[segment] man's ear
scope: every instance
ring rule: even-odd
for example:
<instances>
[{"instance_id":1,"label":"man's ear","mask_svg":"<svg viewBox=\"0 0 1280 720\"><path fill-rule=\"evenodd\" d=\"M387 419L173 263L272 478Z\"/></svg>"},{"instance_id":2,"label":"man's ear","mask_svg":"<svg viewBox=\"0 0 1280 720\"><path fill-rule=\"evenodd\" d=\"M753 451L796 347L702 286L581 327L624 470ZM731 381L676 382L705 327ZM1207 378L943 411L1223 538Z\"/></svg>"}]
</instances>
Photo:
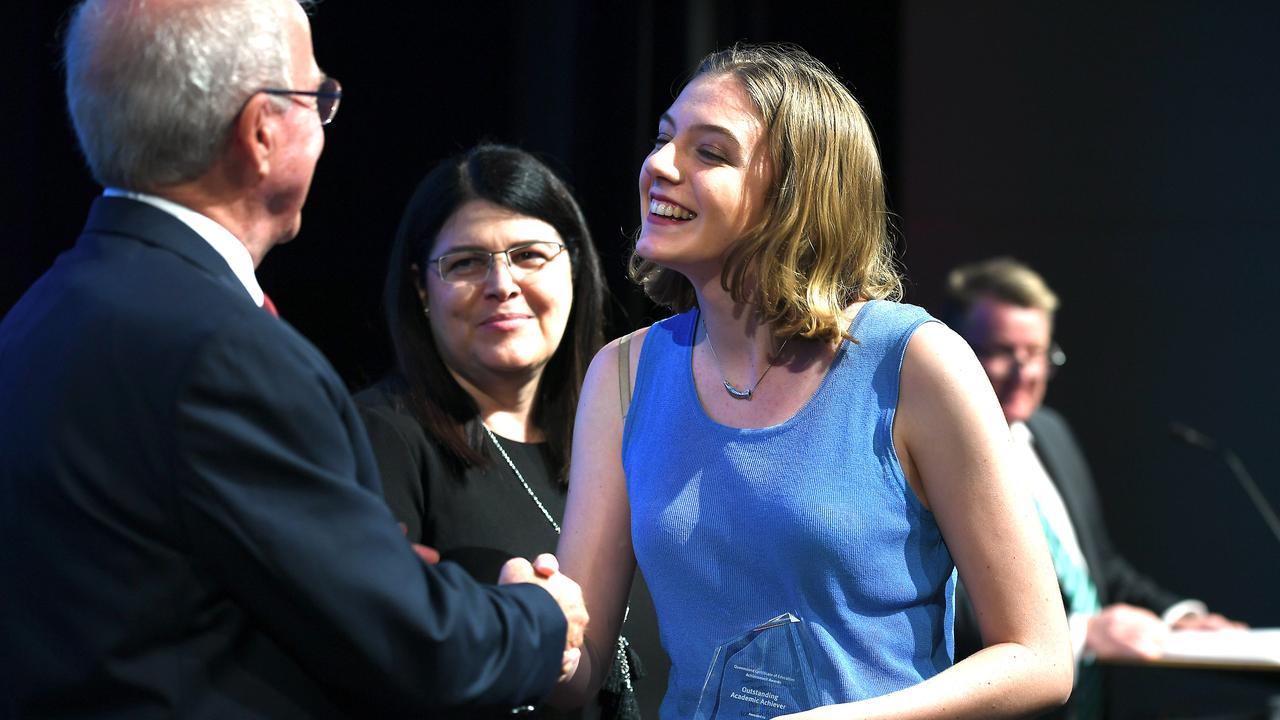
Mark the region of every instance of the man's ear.
<instances>
[{"instance_id":1,"label":"man's ear","mask_svg":"<svg viewBox=\"0 0 1280 720\"><path fill-rule=\"evenodd\" d=\"M281 115L270 96L258 92L249 99L233 123L228 144L228 149L237 161L237 165L260 178L266 176L270 170L270 162L279 140L278 120Z\"/></svg>"}]
</instances>

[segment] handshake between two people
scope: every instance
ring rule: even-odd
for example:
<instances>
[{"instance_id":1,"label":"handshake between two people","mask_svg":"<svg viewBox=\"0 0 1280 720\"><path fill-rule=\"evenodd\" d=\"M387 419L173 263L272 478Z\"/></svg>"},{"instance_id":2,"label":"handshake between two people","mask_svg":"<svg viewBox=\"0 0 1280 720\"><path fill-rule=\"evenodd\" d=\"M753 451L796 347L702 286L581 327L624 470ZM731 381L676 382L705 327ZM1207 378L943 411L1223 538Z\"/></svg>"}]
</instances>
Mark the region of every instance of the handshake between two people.
<instances>
[{"instance_id":1,"label":"handshake between two people","mask_svg":"<svg viewBox=\"0 0 1280 720\"><path fill-rule=\"evenodd\" d=\"M580 660L585 630L589 619L581 589L578 583L559 571L558 561L554 555L545 553L536 557L532 563L521 557L512 558L503 565L497 584L528 583L539 585L553 597L566 617L568 628L559 681L563 682L573 677Z\"/></svg>"},{"instance_id":2,"label":"handshake between two people","mask_svg":"<svg viewBox=\"0 0 1280 720\"><path fill-rule=\"evenodd\" d=\"M553 554L545 553L536 557L531 564L526 558L514 557L505 562L499 574L498 584L530 583L538 585L548 592L558 604L568 623L568 628L559 681L564 682L572 678L580 661L585 631L589 619L580 585L559 571L558 561ZM433 565L441 561L440 553L434 548L417 543L411 543L413 550L423 562ZM401 529L407 533L407 528L402 522Z\"/></svg>"}]
</instances>

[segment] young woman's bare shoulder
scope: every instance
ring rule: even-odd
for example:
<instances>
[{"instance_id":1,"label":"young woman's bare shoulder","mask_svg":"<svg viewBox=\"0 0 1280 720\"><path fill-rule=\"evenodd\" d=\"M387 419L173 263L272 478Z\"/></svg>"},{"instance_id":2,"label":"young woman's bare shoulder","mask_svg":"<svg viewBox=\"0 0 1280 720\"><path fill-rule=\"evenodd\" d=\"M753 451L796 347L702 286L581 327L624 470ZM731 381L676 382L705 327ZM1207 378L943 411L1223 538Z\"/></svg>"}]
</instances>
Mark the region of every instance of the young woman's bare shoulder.
<instances>
[{"instance_id":1,"label":"young woman's bare shoulder","mask_svg":"<svg viewBox=\"0 0 1280 720\"><path fill-rule=\"evenodd\" d=\"M902 374L904 392L915 389L922 389L933 392L941 390L965 388L974 389L989 388L989 382L973 351L964 339L941 322L929 322L919 326L909 341L903 361Z\"/></svg>"}]
</instances>

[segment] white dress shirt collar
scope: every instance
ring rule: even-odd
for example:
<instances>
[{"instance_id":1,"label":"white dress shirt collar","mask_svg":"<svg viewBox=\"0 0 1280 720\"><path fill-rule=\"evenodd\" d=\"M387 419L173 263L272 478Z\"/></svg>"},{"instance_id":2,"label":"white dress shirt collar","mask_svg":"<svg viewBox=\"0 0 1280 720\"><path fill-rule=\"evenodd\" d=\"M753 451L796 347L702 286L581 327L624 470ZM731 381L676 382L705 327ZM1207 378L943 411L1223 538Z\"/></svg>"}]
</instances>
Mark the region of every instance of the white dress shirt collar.
<instances>
[{"instance_id":1,"label":"white dress shirt collar","mask_svg":"<svg viewBox=\"0 0 1280 720\"><path fill-rule=\"evenodd\" d=\"M256 279L252 257L248 250L229 230L210 218L172 201L153 195L114 188L106 188L102 194L107 197L124 197L148 204L172 216L189 227L209 244L226 262L256 304L260 307L264 305L264 294Z\"/></svg>"}]
</instances>

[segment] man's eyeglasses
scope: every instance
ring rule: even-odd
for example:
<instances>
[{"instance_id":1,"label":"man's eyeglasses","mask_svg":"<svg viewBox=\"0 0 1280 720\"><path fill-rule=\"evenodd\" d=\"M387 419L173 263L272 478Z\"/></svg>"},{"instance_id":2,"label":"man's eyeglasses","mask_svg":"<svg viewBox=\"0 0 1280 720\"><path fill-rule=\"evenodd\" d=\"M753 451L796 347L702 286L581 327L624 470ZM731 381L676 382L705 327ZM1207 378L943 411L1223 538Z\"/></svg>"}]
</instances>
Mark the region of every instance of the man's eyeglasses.
<instances>
[{"instance_id":1,"label":"man's eyeglasses","mask_svg":"<svg viewBox=\"0 0 1280 720\"><path fill-rule=\"evenodd\" d=\"M1051 379L1065 364L1068 356L1055 341L1046 349L1021 354L1014 347L1000 346L978 349L977 354L992 375L996 377L1005 377L1016 369L1020 372L1027 368L1043 369Z\"/></svg>"},{"instance_id":2,"label":"man's eyeglasses","mask_svg":"<svg viewBox=\"0 0 1280 720\"><path fill-rule=\"evenodd\" d=\"M321 83L318 89L313 91L273 88L263 88L258 91L269 95L284 96L295 96L299 95L316 97L316 109L320 117L321 125L328 125L336 115L342 96L342 86L336 79L327 77Z\"/></svg>"},{"instance_id":3,"label":"man's eyeglasses","mask_svg":"<svg viewBox=\"0 0 1280 720\"><path fill-rule=\"evenodd\" d=\"M446 253L427 262L435 266L441 280L451 283L480 283L485 281L492 270L497 255L505 255L509 271L514 279L518 280L541 269L564 251L566 247L563 243L547 241L537 241L518 244L504 250L494 251L468 250Z\"/></svg>"}]
</instances>

